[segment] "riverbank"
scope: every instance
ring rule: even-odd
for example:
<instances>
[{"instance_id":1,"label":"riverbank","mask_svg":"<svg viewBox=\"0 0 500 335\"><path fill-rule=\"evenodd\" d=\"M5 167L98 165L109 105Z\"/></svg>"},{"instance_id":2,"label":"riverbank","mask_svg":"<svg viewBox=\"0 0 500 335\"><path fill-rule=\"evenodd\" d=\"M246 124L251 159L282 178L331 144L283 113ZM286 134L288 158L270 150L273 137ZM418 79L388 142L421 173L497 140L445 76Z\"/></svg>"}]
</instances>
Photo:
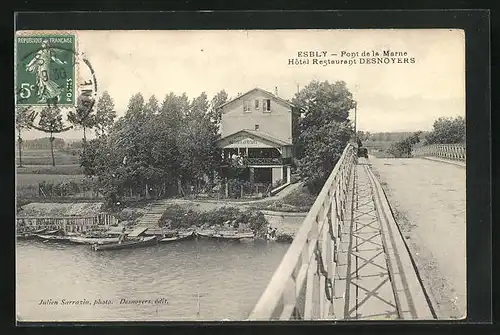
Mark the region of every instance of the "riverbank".
<instances>
[{"instance_id":1,"label":"riverbank","mask_svg":"<svg viewBox=\"0 0 500 335\"><path fill-rule=\"evenodd\" d=\"M183 231L188 229L195 230L227 230L252 231L259 240L268 238L268 232L273 231L277 241L289 242L293 239L303 220L305 213L294 213L262 211L246 206L229 206L225 204L206 203L204 204L194 203L190 201L178 201L181 199L171 199L172 201L165 200L156 204L161 210L155 209L156 218L150 221L150 226L170 230ZM106 211L102 203L98 202L82 203L31 203L21 207L18 216L31 217L97 216L98 214ZM130 228L143 224L145 219L151 216L150 208L151 204L140 203L130 205L110 213L118 220L118 225Z\"/></svg>"}]
</instances>

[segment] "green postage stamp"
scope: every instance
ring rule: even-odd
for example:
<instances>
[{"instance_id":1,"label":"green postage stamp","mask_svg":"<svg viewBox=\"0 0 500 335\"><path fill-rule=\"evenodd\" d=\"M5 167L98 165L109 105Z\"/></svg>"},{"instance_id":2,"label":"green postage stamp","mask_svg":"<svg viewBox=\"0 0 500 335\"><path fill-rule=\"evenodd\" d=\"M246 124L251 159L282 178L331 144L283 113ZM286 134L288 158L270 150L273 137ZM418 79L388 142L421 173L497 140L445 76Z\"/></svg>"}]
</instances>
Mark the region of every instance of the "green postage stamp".
<instances>
[{"instance_id":1,"label":"green postage stamp","mask_svg":"<svg viewBox=\"0 0 500 335\"><path fill-rule=\"evenodd\" d=\"M28 105L32 106L45 105L74 106L76 102L76 72L75 68L76 48L76 35L66 33L54 33L46 34L33 32L28 34L17 34L15 39L16 55L16 70L15 77L16 105Z\"/></svg>"}]
</instances>

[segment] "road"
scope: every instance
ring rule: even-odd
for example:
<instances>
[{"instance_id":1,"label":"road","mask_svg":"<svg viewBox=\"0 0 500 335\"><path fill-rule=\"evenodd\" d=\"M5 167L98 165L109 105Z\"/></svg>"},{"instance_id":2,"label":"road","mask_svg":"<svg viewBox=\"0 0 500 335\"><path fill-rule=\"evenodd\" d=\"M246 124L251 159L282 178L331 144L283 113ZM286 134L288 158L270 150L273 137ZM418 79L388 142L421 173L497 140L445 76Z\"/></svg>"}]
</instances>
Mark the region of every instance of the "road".
<instances>
[{"instance_id":1,"label":"road","mask_svg":"<svg viewBox=\"0 0 500 335\"><path fill-rule=\"evenodd\" d=\"M370 163L373 171L379 179L386 193L397 221L408 243L411 252L416 262L425 287L434 305L439 318L448 319L462 318L466 316L466 172L464 167L423 159L378 159L370 156Z\"/></svg>"}]
</instances>

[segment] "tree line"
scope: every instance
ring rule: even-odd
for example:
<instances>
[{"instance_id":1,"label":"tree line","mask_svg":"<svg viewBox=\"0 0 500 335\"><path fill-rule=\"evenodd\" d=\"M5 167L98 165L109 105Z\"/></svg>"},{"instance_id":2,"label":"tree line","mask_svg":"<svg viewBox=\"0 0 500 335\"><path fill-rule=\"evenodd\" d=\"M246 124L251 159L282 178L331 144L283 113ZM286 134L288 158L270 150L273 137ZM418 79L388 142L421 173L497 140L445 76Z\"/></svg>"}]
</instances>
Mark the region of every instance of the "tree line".
<instances>
[{"instance_id":1,"label":"tree line","mask_svg":"<svg viewBox=\"0 0 500 335\"><path fill-rule=\"evenodd\" d=\"M216 183L216 171L219 164L220 155L215 143L219 136L218 131L220 116L217 107L227 101L228 97L226 91L220 91L209 102L206 92L191 100L185 94L179 95L168 93L160 104L154 94L146 101L141 93L134 94L130 99L124 116L119 118L110 128L100 132L96 138L87 142L82 150L81 163L86 175L97 177L99 186L109 204L115 204L129 192L151 194L161 196L174 186L182 190L189 186L212 185Z\"/></svg>"},{"instance_id":2,"label":"tree line","mask_svg":"<svg viewBox=\"0 0 500 335\"><path fill-rule=\"evenodd\" d=\"M50 138L48 137L42 137L44 138L40 138L29 140L23 140L22 143L22 149L50 149ZM62 149L68 146L68 145L64 139L55 137L53 141L53 147L56 149Z\"/></svg>"},{"instance_id":3,"label":"tree line","mask_svg":"<svg viewBox=\"0 0 500 335\"><path fill-rule=\"evenodd\" d=\"M161 102L153 95L146 100L141 93L134 94L130 99L124 115L116 119L113 101L106 91L95 104L85 100L79 101L76 108L68 116L69 122L83 130L84 137L80 157L80 163L86 175L96 178L99 189L109 204L117 203L130 192L143 192L161 196L173 188L184 189L188 187L209 188L219 184L222 177L219 173L221 151L216 145L219 135L221 113L218 107L229 100L227 93L223 89L211 99L204 92L192 100L185 94L177 95L173 93L167 94ZM347 143L353 136L353 126L348 116L356 103L344 82L312 81L293 97L294 111L292 124L294 152L294 169L313 194L318 193L334 167ZM61 114L57 111L46 111L47 129L60 130L62 122L57 117ZM87 141L86 132L94 129L96 135L95 139ZM19 119L22 120L22 113L18 113Z\"/></svg>"},{"instance_id":4,"label":"tree line","mask_svg":"<svg viewBox=\"0 0 500 335\"><path fill-rule=\"evenodd\" d=\"M116 112L114 109L114 104L108 92L106 91L98 98L96 108L94 108L95 100L87 95L82 95L78 97L76 107L67 113L67 120L71 126L66 126L64 122L61 108L56 105L49 105L43 108L40 112L37 124L34 123L35 119L35 112L33 108L29 106L24 106L16 107L15 120L15 125L18 135L17 141L18 145L19 166L22 167L22 155L23 141L22 134L24 130L35 129L42 131L49 134L48 140L51 151L52 161L52 165L55 166L54 147L59 148L61 145L60 139L56 138L55 134L62 133L72 128L83 129L83 142L86 142L86 131L89 129L95 129L96 135L100 136L111 127L116 117ZM32 144L28 142L28 145Z\"/></svg>"},{"instance_id":5,"label":"tree line","mask_svg":"<svg viewBox=\"0 0 500 335\"><path fill-rule=\"evenodd\" d=\"M456 117L439 117L433 124L433 129L427 133L420 131L414 133L401 140L394 143L388 148L387 152L395 157L411 157L411 152L417 143L422 143L422 145L439 144L465 144L466 140L466 123L465 118L460 116Z\"/></svg>"},{"instance_id":6,"label":"tree line","mask_svg":"<svg viewBox=\"0 0 500 335\"><path fill-rule=\"evenodd\" d=\"M82 152L81 163L87 176L97 176L102 192L110 205L116 203L130 192L143 192L161 196L173 188L181 192L187 188L210 189L220 184L223 176L220 175L221 151L216 145L219 135L221 112L218 107L229 100L226 90L221 90L210 101L205 93L191 100L185 95L167 94L160 104L154 95L146 101L140 92L131 97L124 116L119 118L108 131L89 141ZM312 192L318 193L338 160L347 142L353 137L353 127L348 118L350 110L354 108L355 102L345 83L340 81L334 83L313 81L296 94L291 102L295 105L294 122L294 145L297 171Z\"/></svg>"}]
</instances>

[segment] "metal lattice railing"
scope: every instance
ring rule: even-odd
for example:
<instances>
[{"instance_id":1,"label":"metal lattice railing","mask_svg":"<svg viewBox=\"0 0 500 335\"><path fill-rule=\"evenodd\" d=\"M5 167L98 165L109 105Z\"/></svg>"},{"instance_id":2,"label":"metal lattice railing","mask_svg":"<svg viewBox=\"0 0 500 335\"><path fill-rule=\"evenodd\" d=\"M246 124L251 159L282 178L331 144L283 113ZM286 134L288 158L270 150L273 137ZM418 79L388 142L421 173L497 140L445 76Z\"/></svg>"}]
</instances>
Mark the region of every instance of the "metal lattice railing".
<instances>
[{"instance_id":1,"label":"metal lattice railing","mask_svg":"<svg viewBox=\"0 0 500 335\"><path fill-rule=\"evenodd\" d=\"M348 194L353 168L357 160L356 149L353 144L348 144L305 219L293 241L263 294L249 317L249 320L304 320L333 319L335 315L333 293L333 281L336 270L338 247L346 211Z\"/></svg>"},{"instance_id":2,"label":"metal lattice railing","mask_svg":"<svg viewBox=\"0 0 500 335\"><path fill-rule=\"evenodd\" d=\"M414 157L431 156L437 157L445 159L461 161L466 161L466 148L465 144L433 144L425 146L412 150L412 154Z\"/></svg>"}]
</instances>

